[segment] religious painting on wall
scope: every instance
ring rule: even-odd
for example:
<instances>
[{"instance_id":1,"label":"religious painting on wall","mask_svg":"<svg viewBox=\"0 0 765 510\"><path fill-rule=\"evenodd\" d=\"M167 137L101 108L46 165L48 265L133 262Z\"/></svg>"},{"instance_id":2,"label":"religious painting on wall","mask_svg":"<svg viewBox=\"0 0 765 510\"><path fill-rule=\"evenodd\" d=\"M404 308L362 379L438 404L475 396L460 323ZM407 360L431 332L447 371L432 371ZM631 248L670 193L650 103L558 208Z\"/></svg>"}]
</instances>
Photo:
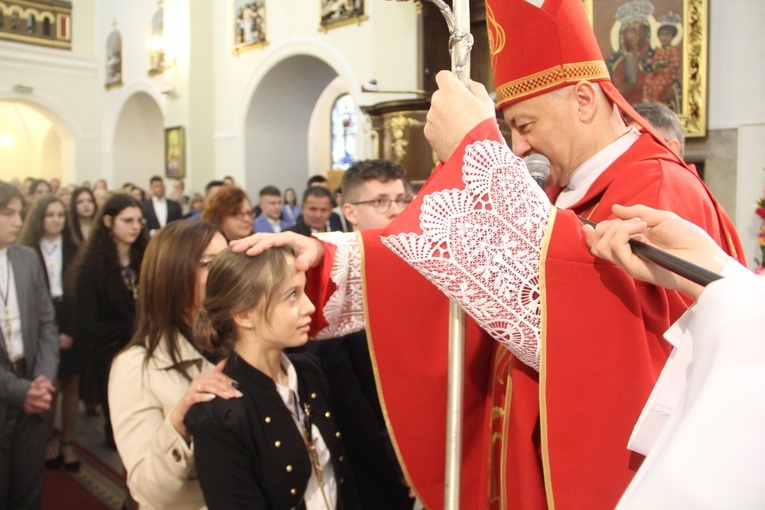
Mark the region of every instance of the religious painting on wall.
<instances>
[{"instance_id":1,"label":"religious painting on wall","mask_svg":"<svg viewBox=\"0 0 765 510\"><path fill-rule=\"evenodd\" d=\"M72 18L72 4L70 0L5 0L0 3L0 40L7 40L56 48L70 50L72 46L71 24Z\"/></svg>"},{"instance_id":2,"label":"religious painting on wall","mask_svg":"<svg viewBox=\"0 0 765 510\"><path fill-rule=\"evenodd\" d=\"M165 129L165 173L166 177L185 177L185 145L184 128L180 126Z\"/></svg>"},{"instance_id":3,"label":"religious painting on wall","mask_svg":"<svg viewBox=\"0 0 765 510\"><path fill-rule=\"evenodd\" d=\"M364 0L320 0L320 14L321 18L320 25L321 29L326 29L354 23L359 23L369 18L365 15Z\"/></svg>"},{"instance_id":4,"label":"religious painting on wall","mask_svg":"<svg viewBox=\"0 0 765 510\"><path fill-rule=\"evenodd\" d=\"M165 51L164 36L163 9L161 6L155 13L151 21L150 31L149 58L149 75L151 76L163 73L165 68Z\"/></svg>"},{"instance_id":5,"label":"religious painting on wall","mask_svg":"<svg viewBox=\"0 0 765 510\"><path fill-rule=\"evenodd\" d=\"M235 0L234 39L234 53L238 52L267 44L266 35L266 25L265 0Z\"/></svg>"},{"instance_id":6,"label":"religious painting on wall","mask_svg":"<svg viewBox=\"0 0 765 510\"><path fill-rule=\"evenodd\" d=\"M105 86L107 89L122 85L122 41L120 33L115 28L108 37L106 47L106 79Z\"/></svg>"},{"instance_id":7,"label":"religious painting on wall","mask_svg":"<svg viewBox=\"0 0 765 510\"><path fill-rule=\"evenodd\" d=\"M707 2L703 0L584 0L599 45L614 84L630 103L662 102L678 114L688 136L706 136Z\"/></svg>"}]
</instances>

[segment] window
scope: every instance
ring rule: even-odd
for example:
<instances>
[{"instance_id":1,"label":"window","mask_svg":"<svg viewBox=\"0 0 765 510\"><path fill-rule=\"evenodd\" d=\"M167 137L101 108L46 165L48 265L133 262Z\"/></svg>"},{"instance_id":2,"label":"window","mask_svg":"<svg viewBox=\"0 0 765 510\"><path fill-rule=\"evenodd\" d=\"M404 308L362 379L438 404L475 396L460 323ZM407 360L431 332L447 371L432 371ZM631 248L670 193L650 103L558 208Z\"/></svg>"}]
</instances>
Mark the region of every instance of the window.
<instances>
[{"instance_id":1,"label":"window","mask_svg":"<svg viewBox=\"0 0 765 510\"><path fill-rule=\"evenodd\" d=\"M358 125L355 105L352 97L348 94L343 94L336 99L331 112L331 145L332 169L339 169L346 170L356 159L356 150L358 134Z\"/></svg>"}]
</instances>

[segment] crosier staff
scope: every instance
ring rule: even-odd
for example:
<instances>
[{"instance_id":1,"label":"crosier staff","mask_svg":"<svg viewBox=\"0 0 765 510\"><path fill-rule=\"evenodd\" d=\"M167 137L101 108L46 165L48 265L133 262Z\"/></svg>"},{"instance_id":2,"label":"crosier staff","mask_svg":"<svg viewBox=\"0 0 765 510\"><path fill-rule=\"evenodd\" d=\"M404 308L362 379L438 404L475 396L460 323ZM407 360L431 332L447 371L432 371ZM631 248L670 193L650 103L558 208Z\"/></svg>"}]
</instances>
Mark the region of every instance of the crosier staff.
<instances>
[{"instance_id":1,"label":"crosier staff","mask_svg":"<svg viewBox=\"0 0 765 510\"><path fill-rule=\"evenodd\" d=\"M461 464L462 454L462 434L465 334L465 310L455 301L450 301L449 316L449 353L447 399L445 481L444 510L458 510L460 503ZM473 44L473 39L470 28L469 0L453 0L453 10L442 0L425 0L431 2L440 10L446 21L450 32L449 47L452 71L464 86L468 87L470 79L470 54Z\"/></svg>"}]
</instances>

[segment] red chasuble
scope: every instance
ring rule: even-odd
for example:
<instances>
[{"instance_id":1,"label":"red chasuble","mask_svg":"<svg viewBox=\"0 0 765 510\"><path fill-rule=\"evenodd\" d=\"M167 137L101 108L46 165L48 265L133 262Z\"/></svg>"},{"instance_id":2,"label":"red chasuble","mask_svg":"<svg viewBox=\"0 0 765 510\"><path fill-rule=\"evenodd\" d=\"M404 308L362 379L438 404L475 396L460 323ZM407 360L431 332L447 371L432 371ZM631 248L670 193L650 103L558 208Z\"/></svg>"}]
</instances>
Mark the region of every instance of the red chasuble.
<instances>
[{"instance_id":1,"label":"red chasuble","mask_svg":"<svg viewBox=\"0 0 765 510\"><path fill-rule=\"evenodd\" d=\"M661 335L689 305L689 297L632 280L623 270L591 255L575 212L552 208L544 234L538 272L540 307L539 372L523 363L469 320L467 337L461 499L463 509L508 508L613 508L643 459L626 449L628 438L670 350ZM363 232L362 255L368 334L385 416L407 480L427 508L443 509L445 445L448 301L443 294L381 243L400 233L423 234L421 208L426 195L446 189L464 189L463 160L467 146L481 140L503 141L494 121L489 119L472 130L450 161L436 170L414 202L383 232ZM672 211L704 228L731 254L741 253L737 236L725 214L696 175L649 135L644 135L605 171L574 210L595 222L611 217L611 204L642 204ZM333 291L323 278L332 262L330 250L322 266L312 271L310 294L318 306ZM424 270L439 285L439 268L432 264ZM467 312L480 317L482 307L473 305ZM442 287L459 286L461 282L449 281Z\"/></svg>"}]
</instances>

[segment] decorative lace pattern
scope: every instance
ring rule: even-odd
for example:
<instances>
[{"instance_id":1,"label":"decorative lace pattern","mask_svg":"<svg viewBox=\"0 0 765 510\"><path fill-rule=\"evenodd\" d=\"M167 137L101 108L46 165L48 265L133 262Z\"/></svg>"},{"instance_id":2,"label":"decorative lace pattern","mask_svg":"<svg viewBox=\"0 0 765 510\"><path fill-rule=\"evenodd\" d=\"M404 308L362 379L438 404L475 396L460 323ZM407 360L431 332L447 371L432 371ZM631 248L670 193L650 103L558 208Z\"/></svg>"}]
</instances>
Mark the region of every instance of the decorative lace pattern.
<instances>
[{"instance_id":1,"label":"decorative lace pattern","mask_svg":"<svg viewBox=\"0 0 765 510\"><path fill-rule=\"evenodd\" d=\"M314 234L317 238L326 243L335 245L337 248L330 275L330 279L336 286L336 290L327 301L322 311L328 326L317 333L316 339L326 339L340 337L364 329L365 325L362 287L361 258L358 233L329 232L331 233Z\"/></svg>"},{"instance_id":2,"label":"decorative lace pattern","mask_svg":"<svg viewBox=\"0 0 765 510\"><path fill-rule=\"evenodd\" d=\"M491 141L479 141L467 147L463 160L463 180L466 189L447 189L429 194L424 198L420 216L422 235L407 233L383 237L383 243L427 278L451 299L458 301L477 323L525 364L539 370L540 303L539 282L540 254L551 206L546 196L529 175L523 161L512 154L506 145Z\"/></svg>"}]
</instances>

